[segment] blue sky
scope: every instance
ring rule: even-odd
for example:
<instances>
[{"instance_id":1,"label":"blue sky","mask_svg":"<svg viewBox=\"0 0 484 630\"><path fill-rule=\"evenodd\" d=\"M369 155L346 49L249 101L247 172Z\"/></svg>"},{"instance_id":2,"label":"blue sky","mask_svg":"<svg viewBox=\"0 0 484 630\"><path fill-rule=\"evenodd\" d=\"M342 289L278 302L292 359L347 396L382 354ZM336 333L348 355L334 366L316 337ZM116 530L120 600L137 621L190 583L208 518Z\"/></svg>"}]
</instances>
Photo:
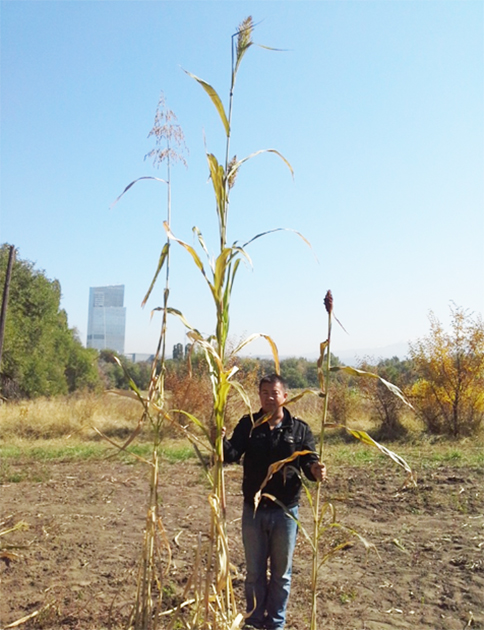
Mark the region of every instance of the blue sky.
<instances>
[{"instance_id":1,"label":"blue sky","mask_svg":"<svg viewBox=\"0 0 484 630\"><path fill-rule=\"evenodd\" d=\"M215 252L217 223L203 145L223 159L224 135L220 120L205 92L182 71L186 69L212 83L226 105L230 78L230 37L242 19L251 14L257 24L254 41L285 52L251 48L242 62L235 93L232 148L239 158L259 149L276 148L292 163L295 178L275 155L261 155L245 165L232 192L228 241L245 242L259 232L282 226L300 231L311 243L312 250L291 232L275 233L250 245L253 268L240 269L232 305L231 331L234 343L255 331L272 335L282 355L313 356L327 333L323 297L328 288L334 293L336 314L348 333L334 327L333 353L384 354L386 346L405 343L428 333L430 309L446 324L451 301L475 313L484 312L484 4L480 1L222 1L74 1L56 2L7 0L1 3L1 241L16 245L20 256L60 281L69 322L86 342L89 286L124 284L127 313L126 352L153 352L160 327L156 316L150 323L150 310L161 304L161 283L144 311L140 307L165 239L166 192L163 185L149 180L137 184L112 210L109 206L129 182L143 175L166 176L143 158L153 145L148 136L161 90L183 129L189 151L187 170L179 164L173 170L173 233L192 243L191 227L197 225ZM184 250L173 247L170 305L183 311L192 324L207 334L214 330L214 312L206 286ZM181 324L171 321L168 346L185 338ZM255 355L269 353L262 341L248 350Z\"/></svg>"}]
</instances>

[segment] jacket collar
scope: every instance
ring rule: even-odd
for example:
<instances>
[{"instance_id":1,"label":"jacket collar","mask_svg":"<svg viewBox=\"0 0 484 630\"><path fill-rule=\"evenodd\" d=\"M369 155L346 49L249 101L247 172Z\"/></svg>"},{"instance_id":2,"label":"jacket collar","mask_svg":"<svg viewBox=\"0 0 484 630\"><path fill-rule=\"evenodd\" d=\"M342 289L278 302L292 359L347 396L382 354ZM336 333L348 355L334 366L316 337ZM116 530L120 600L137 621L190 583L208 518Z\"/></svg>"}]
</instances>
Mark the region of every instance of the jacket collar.
<instances>
[{"instance_id":1,"label":"jacket collar","mask_svg":"<svg viewBox=\"0 0 484 630\"><path fill-rule=\"evenodd\" d=\"M284 428L293 426L293 418L291 414L287 408L283 406L284 415L283 419L282 419L280 427L285 427ZM258 412L253 416L254 420L256 421L261 418L264 414L264 412L261 407Z\"/></svg>"}]
</instances>

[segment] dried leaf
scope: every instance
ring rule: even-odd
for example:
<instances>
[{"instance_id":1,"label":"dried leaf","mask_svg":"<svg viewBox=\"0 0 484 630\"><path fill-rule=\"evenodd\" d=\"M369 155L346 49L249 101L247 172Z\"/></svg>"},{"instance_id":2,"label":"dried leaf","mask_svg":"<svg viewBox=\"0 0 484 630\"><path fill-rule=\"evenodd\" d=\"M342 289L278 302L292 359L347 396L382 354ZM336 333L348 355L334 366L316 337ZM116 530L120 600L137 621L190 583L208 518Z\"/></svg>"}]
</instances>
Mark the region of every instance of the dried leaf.
<instances>
[{"instance_id":1,"label":"dried leaf","mask_svg":"<svg viewBox=\"0 0 484 630\"><path fill-rule=\"evenodd\" d=\"M154 276L150 286L142 302L141 306L144 307L153 289L159 274L168 255L169 251L169 243L165 243L159 258L158 265Z\"/></svg>"},{"instance_id":2,"label":"dried leaf","mask_svg":"<svg viewBox=\"0 0 484 630\"><path fill-rule=\"evenodd\" d=\"M269 466L267 474L255 496L254 499L255 508L259 504L262 494L261 494L263 489L274 475L279 471L286 465L290 463L299 457L310 454L315 452L308 450L304 450L302 451L296 451L290 456L286 458L273 463Z\"/></svg>"},{"instance_id":3,"label":"dried leaf","mask_svg":"<svg viewBox=\"0 0 484 630\"><path fill-rule=\"evenodd\" d=\"M410 402L407 401L402 392L397 386L387 381L378 375L374 373L369 372L349 366L335 366L330 368L331 372L341 371L349 374L353 376L362 377L376 378L396 396L405 404L413 410L414 409Z\"/></svg>"},{"instance_id":4,"label":"dried leaf","mask_svg":"<svg viewBox=\"0 0 484 630\"><path fill-rule=\"evenodd\" d=\"M261 149L240 160L233 165L228 174L228 178L234 177L242 164L255 157L258 155L265 153L273 153L280 157L284 163L288 166L292 176L294 179L294 172L292 167L288 160L278 151L275 149Z\"/></svg>"},{"instance_id":5,"label":"dried leaf","mask_svg":"<svg viewBox=\"0 0 484 630\"><path fill-rule=\"evenodd\" d=\"M168 184L167 180L162 179L152 176L143 176L139 178L130 183L111 205L110 208L113 208L127 191L135 184L139 181L142 180L153 180L158 181L162 183Z\"/></svg>"},{"instance_id":6,"label":"dried leaf","mask_svg":"<svg viewBox=\"0 0 484 630\"><path fill-rule=\"evenodd\" d=\"M276 373L280 373L280 367L278 351L277 347L275 343L270 336L263 333L254 333L247 338L243 341L234 349L233 354L235 355L239 353L241 349L256 339L261 338L261 337L267 340L271 348L272 353L275 364Z\"/></svg>"},{"instance_id":7,"label":"dried leaf","mask_svg":"<svg viewBox=\"0 0 484 630\"><path fill-rule=\"evenodd\" d=\"M218 112L225 129L227 137L230 135L230 128L229 124L222 102L215 89L209 84L200 78L193 74L185 70L184 70L188 75L199 83L207 93L211 99L216 108Z\"/></svg>"}]
</instances>

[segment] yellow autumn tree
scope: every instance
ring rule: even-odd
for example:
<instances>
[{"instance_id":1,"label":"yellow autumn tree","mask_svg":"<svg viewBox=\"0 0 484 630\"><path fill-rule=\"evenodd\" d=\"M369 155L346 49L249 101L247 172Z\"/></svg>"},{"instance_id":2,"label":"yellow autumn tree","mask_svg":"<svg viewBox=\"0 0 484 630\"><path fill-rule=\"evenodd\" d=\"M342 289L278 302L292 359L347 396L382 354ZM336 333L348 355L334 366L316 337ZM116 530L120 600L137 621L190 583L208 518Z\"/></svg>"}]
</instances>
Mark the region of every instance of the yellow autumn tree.
<instances>
[{"instance_id":1,"label":"yellow autumn tree","mask_svg":"<svg viewBox=\"0 0 484 630\"><path fill-rule=\"evenodd\" d=\"M413 386L411 392L417 408L429 432L457 437L475 434L480 429L484 419L484 323L481 316L470 313L461 307L453 305L451 309L450 331L446 331L434 313L430 313L430 331L429 335L410 344L410 353L418 379Z\"/></svg>"}]
</instances>

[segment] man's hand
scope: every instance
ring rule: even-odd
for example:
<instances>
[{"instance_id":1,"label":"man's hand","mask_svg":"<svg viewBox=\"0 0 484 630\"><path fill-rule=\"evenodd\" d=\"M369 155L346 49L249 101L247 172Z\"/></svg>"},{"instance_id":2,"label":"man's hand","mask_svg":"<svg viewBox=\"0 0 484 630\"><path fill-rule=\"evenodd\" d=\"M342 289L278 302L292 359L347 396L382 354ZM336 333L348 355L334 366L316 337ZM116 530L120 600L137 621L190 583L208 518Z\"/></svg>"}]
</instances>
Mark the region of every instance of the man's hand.
<instances>
[{"instance_id":1,"label":"man's hand","mask_svg":"<svg viewBox=\"0 0 484 630\"><path fill-rule=\"evenodd\" d=\"M217 433L216 427L212 425L210 432L210 437L212 444L215 444ZM220 434L222 439L225 438L226 434L226 428L227 427L223 426Z\"/></svg>"},{"instance_id":2,"label":"man's hand","mask_svg":"<svg viewBox=\"0 0 484 630\"><path fill-rule=\"evenodd\" d=\"M323 482L326 478L327 476L326 467L324 463L317 462L313 462L310 467L310 470L312 474L317 481Z\"/></svg>"}]
</instances>

